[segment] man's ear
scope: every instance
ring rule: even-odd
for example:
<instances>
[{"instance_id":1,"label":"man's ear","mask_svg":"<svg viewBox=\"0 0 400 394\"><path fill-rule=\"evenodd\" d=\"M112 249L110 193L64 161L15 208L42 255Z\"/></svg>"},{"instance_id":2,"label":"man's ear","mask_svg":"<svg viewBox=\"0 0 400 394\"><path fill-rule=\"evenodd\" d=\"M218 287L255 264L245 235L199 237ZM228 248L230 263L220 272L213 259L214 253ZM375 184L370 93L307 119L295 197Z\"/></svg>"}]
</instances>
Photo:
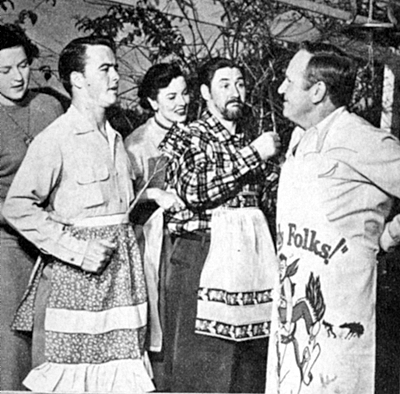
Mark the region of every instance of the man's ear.
<instances>
[{"instance_id":1,"label":"man's ear","mask_svg":"<svg viewBox=\"0 0 400 394\"><path fill-rule=\"evenodd\" d=\"M202 84L200 88L200 91L202 96L205 101L209 101L211 98L210 90L208 86L204 84Z\"/></svg>"},{"instance_id":2,"label":"man's ear","mask_svg":"<svg viewBox=\"0 0 400 394\"><path fill-rule=\"evenodd\" d=\"M154 112L157 112L159 108L158 102L157 101L152 99L149 97L148 96L147 100L149 103Z\"/></svg>"},{"instance_id":3,"label":"man's ear","mask_svg":"<svg viewBox=\"0 0 400 394\"><path fill-rule=\"evenodd\" d=\"M76 88L81 89L83 86L83 80L84 78L82 73L81 72L73 71L70 75L71 86L72 85L76 87Z\"/></svg>"},{"instance_id":4,"label":"man's ear","mask_svg":"<svg viewBox=\"0 0 400 394\"><path fill-rule=\"evenodd\" d=\"M317 104L321 102L326 98L327 94L327 87L324 81L319 81L316 83L311 87L312 91L311 99L313 103L313 104Z\"/></svg>"}]
</instances>

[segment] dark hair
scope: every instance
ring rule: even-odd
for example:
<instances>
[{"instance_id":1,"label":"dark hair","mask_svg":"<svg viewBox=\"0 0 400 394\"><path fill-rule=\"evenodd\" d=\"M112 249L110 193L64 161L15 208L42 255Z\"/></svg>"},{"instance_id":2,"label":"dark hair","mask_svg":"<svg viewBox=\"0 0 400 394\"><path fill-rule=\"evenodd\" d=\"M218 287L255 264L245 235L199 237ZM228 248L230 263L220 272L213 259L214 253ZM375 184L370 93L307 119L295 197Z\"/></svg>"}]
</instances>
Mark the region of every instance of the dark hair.
<instances>
[{"instance_id":1,"label":"dark hair","mask_svg":"<svg viewBox=\"0 0 400 394\"><path fill-rule=\"evenodd\" d=\"M301 44L300 49L306 51L312 55L306 68L304 78L306 82L305 90L320 81L325 83L329 97L333 105L337 107L348 105L350 102L354 91L356 76L356 70L354 59L339 48L331 44L319 42L313 43L306 41Z\"/></svg>"},{"instance_id":2,"label":"dark hair","mask_svg":"<svg viewBox=\"0 0 400 394\"><path fill-rule=\"evenodd\" d=\"M60 55L58 66L59 75L62 83L66 91L71 95L72 89L72 84L71 86L70 76L72 72L78 72L83 73L86 65L86 51L88 46L93 46L100 45L109 47L115 54L115 46L113 41L105 37L93 36L86 37L83 37L72 40L62 51Z\"/></svg>"},{"instance_id":3,"label":"dark hair","mask_svg":"<svg viewBox=\"0 0 400 394\"><path fill-rule=\"evenodd\" d=\"M166 88L171 82L174 79L181 76L184 76L182 71L178 64L174 63L161 63L154 65L147 71L140 84L138 92L138 96L140 100L141 107L147 110L151 110L152 109L148 99L156 100L160 89Z\"/></svg>"},{"instance_id":4,"label":"dark hair","mask_svg":"<svg viewBox=\"0 0 400 394\"><path fill-rule=\"evenodd\" d=\"M34 58L38 57L39 53L38 47L32 43L25 33L23 29L17 25L5 24L0 26L0 50L22 46L27 57L28 63L31 64Z\"/></svg>"},{"instance_id":5,"label":"dark hair","mask_svg":"<svg viewBox=\"0 0 400 394\"><path fill-rule=\"evenodd\" d=\"M198 87L201 87L201 85L205 85L211 88L211 83L217 70L224 68L235 68L239 69L243 76L245 76L242 67L237 64L237 63L230 59L220 57L216 57L208 60L199 67L197 75L198 83Z\"/></svg>"}]
</instances>

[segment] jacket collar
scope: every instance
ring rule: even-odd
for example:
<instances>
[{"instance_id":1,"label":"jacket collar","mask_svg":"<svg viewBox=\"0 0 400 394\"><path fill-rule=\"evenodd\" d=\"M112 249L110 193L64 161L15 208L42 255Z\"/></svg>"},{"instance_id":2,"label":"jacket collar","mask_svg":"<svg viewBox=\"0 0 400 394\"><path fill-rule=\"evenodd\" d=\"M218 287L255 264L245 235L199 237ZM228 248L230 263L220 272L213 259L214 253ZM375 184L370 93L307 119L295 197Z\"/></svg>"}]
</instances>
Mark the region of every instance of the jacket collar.
<instances>
[{"instance_id":1,"label":"jacket collar","mask_svg":"<svg viewBox=\"0 0 400 394\"><path fill-rule=\"evenodd\" d=\"M73 128L73 132L78 135L82 134L86 134L91 132L95 132L93 126L80 112L72 103L67 111L65 115L72 120ZM110 131L114 132L117 136L121 136L117 131L113 129L108 121L106 121L106 128Z\"/></svg>"}]
</instances>

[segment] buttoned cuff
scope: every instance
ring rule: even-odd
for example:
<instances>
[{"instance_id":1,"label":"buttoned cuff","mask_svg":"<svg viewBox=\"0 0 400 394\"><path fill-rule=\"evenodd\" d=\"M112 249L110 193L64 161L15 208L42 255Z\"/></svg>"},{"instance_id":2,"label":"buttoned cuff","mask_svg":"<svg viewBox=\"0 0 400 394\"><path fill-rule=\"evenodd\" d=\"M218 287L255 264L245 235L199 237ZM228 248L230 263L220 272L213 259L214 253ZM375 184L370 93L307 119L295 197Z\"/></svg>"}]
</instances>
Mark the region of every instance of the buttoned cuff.
<instances>
[{"instance_id":1,"label":"buttoned cuff","mask_svg":"<svg viewBox=\"0 0 400 394\"><path fill-rule=\"evenodd\" d=\"M62 245L58 244L57 249L53 255L57 258L69 264L77 267L81 267L89 244L89 240L85 241L76 239L76 238L71 237L66 243Z\"/></svg>"}]
</instances>

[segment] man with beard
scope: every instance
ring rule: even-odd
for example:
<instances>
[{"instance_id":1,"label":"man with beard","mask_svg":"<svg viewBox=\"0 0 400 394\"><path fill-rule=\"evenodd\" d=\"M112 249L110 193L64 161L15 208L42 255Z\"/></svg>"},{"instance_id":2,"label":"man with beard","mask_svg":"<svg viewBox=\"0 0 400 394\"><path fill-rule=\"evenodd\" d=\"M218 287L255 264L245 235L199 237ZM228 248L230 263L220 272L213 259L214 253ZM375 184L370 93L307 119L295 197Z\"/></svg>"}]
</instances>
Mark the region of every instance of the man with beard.
<instances>
[{"instance_id":1,"label":"man with beard","mask_svg":"<svg viewBox=\"0 0 400 394\"><path fill-rule=\"evenodd\" d=\"M278 178L277 166L268 160L278 152L280 142L277 133L265 133L251 142L238 121L242 118L246 90L243 71L233 61L222 58L213 58L203 65L198 74L201 97L206 101L206 108L200 119L192 123L179 134L172 130L160 145L160 149L171 158L167 174L168 182L186 204L186 209L172 215L169 224L175 238L171 261L171 276L167 286L167 299L168 321L165 338L167 346L166 353L171 363L171 392L264 392L266 356L269 332L271 301L270 292L278 268L265 214L273 208ZM266 208L264 214L260 206Z\"/></svg>"}]
</instances>

